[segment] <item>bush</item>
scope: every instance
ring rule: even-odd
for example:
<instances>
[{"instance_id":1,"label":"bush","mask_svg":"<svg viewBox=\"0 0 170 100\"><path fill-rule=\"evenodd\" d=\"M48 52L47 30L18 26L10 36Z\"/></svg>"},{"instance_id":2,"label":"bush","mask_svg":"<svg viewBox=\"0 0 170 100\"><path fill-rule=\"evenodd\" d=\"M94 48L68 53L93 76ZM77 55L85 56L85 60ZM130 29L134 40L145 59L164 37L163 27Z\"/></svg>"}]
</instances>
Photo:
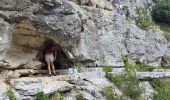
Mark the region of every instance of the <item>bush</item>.
<instances>
[{"instance_id":1,"label":"bush","mask_svg":"<svg viewBox=\"0 0 170 100\"><path fill-rule=\"evenodd\" d=\"M147 29L148 28L152 25L152 21L148 18L146 16L146 18L142 16L139 16L135 18L136 24L139 28L143 29Z\"/></svg>"},{"instance_id":2,"label":"bush","mask_svg":"<svg viewBox=\"0 0 170 100\"><path fill-rule=\"evenodd\" d=\"M170 79L161 79L163 80L159 79L155 79L151 81L151 84L157 92L154 93L154 95L153 99L156 100L170 100Z\"/></svg>"},{"instance_id":3,"label":"bush","mask_svg":"<svg viewBox=\"0 0 170 100\"><path fill-rule=\"evenodd\" d=\"M106 76L106 78L110 80L110 81L114 83L118 86L120 87L123 83L125 80L125 76L123 75L116 75L116 76L110 73L107 73Z\"/></svg>"},{"instance_id":4,"label":"bush","mask_svg":"<svg viewBox=\"0 0 170 100\"><path fill-rule=\"evenodd\" d=\"M152 13L152 17L155 22L162 23L170 24L170 0L162 0L162 1L157 3L155 7L153 7Z\"/></svg>"},{"instance_id":5,"label":"bush","mask_svg":"<svg viewBox=\"0 0 170 100\"><path fill-rule=\"evenodd\" d=\"M133 99L138 98L142 92L141 91L140 87L139 86L140 81L139 80L136 76L128 76L126 79L125 83L123 84L125 84L124 89L124 93L129 96Z\"/></svg>"},{"instance_id":6,"label":"bush","mask_svg":"<svg viewBox=\"0 0 170 100\"><path fill-rule=\"evenodd\" d=\"M38 92L36 95L36 100L48 100L48 95L44 94L44 92Z\"/></svg>"},{"instance_id":7,"label":"bush","mask_svg":"<svg viewBox=\"0 0 170 100\"><path fill-rule=\"evenodd\" d=\"M153 71L154 68L148 65L144 64L137 64L133 66L135 67L137 71L144 72L149 71Z\"/></svg>"},{"instance_id":8,"label":"bush","mask_svg":"<svg viewBox=\"0 0 170 100\"><path fill-rule=\"evenodd\" d=\"M76 99L79 100L84 100L84 97L82 93L78 91L76 94Z\"/></svg>"},{"instance_id":9,"label":"bush","mask_svg":"<svg viewBox=\"0 0 170 100\"><path fill-rule=\"evenodd\" d=\"M128 56L123 56L122 59L125 65L128 63Z\"/></svg>"},{"instance_id":10,"label":"bush","mask_svg":"<svg viewBox=\"0 0 170 100\"><path fill-rule=\"evenodd\" d=\"M135 17L135 21L137 26L142 29L146 29L150 27L150 25L151 27L153 23L152 22L147 13L146 9L145 9L142 7L137 7L136 10L136 14L139 16Z\"/></svg>"},{"instance_id":11,"label":"bush","mask_svg":"<svg viewBox=\"0 0 170 100\"><path fill-rule=\"evenodd\" d=\"M17 100L15 95L14 94L14 93L11 88L9 89L7 89L7 94L10 100Z\"/></svg>"},{"instance_id":12,"label":"bush","mask_svg":"<svg viewBox=\"0 0 170 100\"><path fill-rule=\"evenodd\" d=\"M112 72L112 67L110 66L104 66L103 69L104 72Z\"/></svg>"},{"instance_id":13,"label":"bush","mask_svg":"<svg viewBox=\"0 0 170 100\"><path fill-rule=\"evenodd\" d=\"M65 98L58 92L56 92L53 94L52 95L50 98L50 100L63 100Z\"/></svg>"},{"instance_id":14,"label":"bush","mask_svg":"<svg viewBox=\"0 0 170 100\"><path fill-rule=\"evenodd\" d=\"M170 25L162 23L157 23L157 25L159 25L160 30L164 31L164 35L168 42L170 42Z\"/></svg>"},{"instance_id":15,"label":"bush","mask_svg":"<svg viewBox=\"0 0 170 100\"><path fill-rule=\"evenodd\" d=\"M102 92L105 96L106 95L107 100L118 100L117 96L114 92L113 90L114 90L113 86L107 86L103 88Z\"/></svg>"},{"instance_id":16,"label":"bush","mask_svg":"<svg viewBox=\"0 0 170 100\"><path fill-rule=\"evenodd\" d=\"M123 62L124 60L125 66L125 74L118 75L114 75L111 73L106 72L106 73L105 77L111 81L111 82L115 83L118 87L122 89L124 94L125 94L133 99L135 99L139 97L140 97L141 91L140 87L139 86L140 80L136 77L135 72L136 68L135 65L131 64L129 64L128 59L128 58L129 57L126 56L122 57Z\"/></svg>"},{"instance_id":17,"label":"bush","mask_svg":"<svg viewBox=\"0 0 170 100\"><path fill-rule=\"evenodd\" d=\"M140 79L136 78L136 76L131 74L131 75L128 74L124 75L120 75L114 76L114 75L109 73L107 76L108 79L113 82L120 88L123 90L123 94L124 93L128 96L129 96L133 99L134 99L140 96L141 92L141 90L139 86L140 81L138 80Z\"/></svg>"}]
</instances>

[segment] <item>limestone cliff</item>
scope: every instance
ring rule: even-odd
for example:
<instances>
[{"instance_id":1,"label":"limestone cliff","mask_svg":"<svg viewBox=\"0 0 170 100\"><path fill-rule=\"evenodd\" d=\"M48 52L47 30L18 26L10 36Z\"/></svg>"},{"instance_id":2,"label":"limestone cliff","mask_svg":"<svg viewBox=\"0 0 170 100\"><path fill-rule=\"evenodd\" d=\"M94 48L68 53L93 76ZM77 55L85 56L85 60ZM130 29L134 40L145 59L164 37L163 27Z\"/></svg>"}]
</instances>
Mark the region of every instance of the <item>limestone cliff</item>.
<instances>
[{"instance_id":1,"label":"limestone cliff","mask_svg":"<svg viewBox=\"0 0 170 100\"><path fill-rule=\"evenodd\" d=\"M168 58L168 44L163 34L163 32L158 29L154 29L142 30L136 26L134 20L129 21L124 17L119 15L115 15L114 11L115 9L113 5L110 0L1 0L0 5L0 60L1 78L6 78L13 77L11 78L19 77L23 72L17 69L25 68L34 69L42 69L42 62L36 61L34 60L36 56L41 50L43 43L47 38L53 40L65 54L59 56L62 57L59 62L68 61L64 58L69 58L75 63L81 64L83 66L107 66L120 67L125 66L121 58L125 55L128 55L132 62L138 62L147 64L152 66L157 67L162 63L162 59L166 55ZM32 81L39 88L34 88L26 90L15 83L19 82L19 84L26 84L25 80L17 81L10 81L16 91L21 98L32 98L31 96L37 93L38 89L42 89L40 86L44 84L41 79L36 79ZM148 3L154 4L151 2L147 2L147 0L121 0L123 5L127 6L129 8L130 14L135 16L135 10L136 6L142 6L148 10L149 12L150 8L146 8ZM89 84L89 87L84 87L86 91L91 92L91 86L93 91L97 87L99 86L92 84L96 80L89 80L92 82L83 84ZM72 85L64 81L63 84L67 86L60 87L54 86L55 90L65 87L64 92L73 88ZM40 73L32 71L24 72L24 74L31 72L35 74ZM109 84L108 80L102 79L101 81L105 82ZM31 85L27 84L26 88L31 88ZM54 92L52 88L50 87L51 90L46 93ZM101 94L95 94L102 98ZM53 80L57 85L61 83L59 83ZM51 85L48 84L46 88ZM62 62L61 66L64 64Z\"/></svg>"},{"instance_id":2,"label":"limestone cliff","mask_svg":"<svg viewBox=\"0 0 170 100\"><path fill-rule=\"evenodd\" d=\"M155 66L158 66L161 62L162 57L166 54L167 48L167 42L160 30L151 29L149 30L142 30L135 25L133 21L131 22L127 20L121 16L115 16L113 9L115 9L110 1L96 0L92 1L88 0L82 1L53 0L16 0L10 1L6 0L2 0L0 4L1 12L0 10L1 24L1 59L5 58L8 59L7 57L9 53L5 56L5 52L9 51L14 48L21 48L20 54L23 52L22 48L30 48L36 51L38 47L39 48L46 37L53 39L57 44L71 52L75 59L80 62L87 66L101 66L105 65L114 66L123 66L121 59L122 55L127 55L134 61L138 61ZM135 6L144 6L148 2L139 0L135 1L122 1L122 4L128 6L130 10L131 15L135 15Z\"/></svg>"}]
</instances>

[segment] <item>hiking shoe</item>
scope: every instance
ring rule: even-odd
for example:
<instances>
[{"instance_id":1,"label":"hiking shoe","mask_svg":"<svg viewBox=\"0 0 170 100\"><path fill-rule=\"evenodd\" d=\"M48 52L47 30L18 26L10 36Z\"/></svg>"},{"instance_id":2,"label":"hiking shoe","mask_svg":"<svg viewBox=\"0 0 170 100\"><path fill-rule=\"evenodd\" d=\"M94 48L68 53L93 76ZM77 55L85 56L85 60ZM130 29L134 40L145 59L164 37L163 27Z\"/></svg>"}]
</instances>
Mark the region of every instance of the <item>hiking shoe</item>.
<instances>
[{"instance_id":1,"label":"hiking shoe","mask_svg":"<svg viewBox=\"0 0 170 100\"><path fill-rule=\"evenodd\" d=\"M53 73L54 76L56 76L56 73Z\"/></svg>"}]
</instances>

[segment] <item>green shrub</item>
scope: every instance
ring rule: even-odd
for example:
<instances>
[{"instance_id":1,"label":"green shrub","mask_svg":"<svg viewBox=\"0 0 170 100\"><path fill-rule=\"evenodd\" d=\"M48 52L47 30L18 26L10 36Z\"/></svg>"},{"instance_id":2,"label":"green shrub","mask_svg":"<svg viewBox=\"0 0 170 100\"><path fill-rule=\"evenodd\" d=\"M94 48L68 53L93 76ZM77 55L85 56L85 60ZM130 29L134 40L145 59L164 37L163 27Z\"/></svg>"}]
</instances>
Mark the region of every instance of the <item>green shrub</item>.
<instances>
[{"instance_id":1,"label":"green shrub","mask_svg":"<svg viewBox=\"0 0 170 100\"><path fill-rule=\"evenodd\" d=\"M151 17L150 19L147 13L146 9L145 9L142 7L136 7L136 11L137 17L135 17L135 21L137 26L142 29L147 29L151 26L152 26L153 23L152 22Z\"/></svg>"},{"instance_id":2,"label":"green shrub","mask_svg":"<svg viewBox=\"0 0 170 100\"><path fill-rule=\"evenodd\" d=\"M153 71L154 68L148 65L144 64L137 64L133 66L135 67L137 71L144 72L149 71Z\"/></svg>"},{"instance_id":3,"label":"green shrub","mask_svg":"<svg viewBox=\"0 0 170 100\"><path fill-rule=\"evenodd\" d=\"M79 90L76 94L76 99L79 100L84 100L84 96L83 95Z\"/></svg>"},{"instance_id":4,"label":"green shrub","mask_svg":"<svg viewBox=\"0 0 170 100\"><path fill-rule=\"evenodd\" d=\"M157 25L159 25L160 30L164 31L164 35L168 42L169 41L170 43L170 25L161 23L157 23Z\"/></svg>"},{"instance_id":5,"label":"green shrub","mask_svg":"<svg viewBox=\"0 0 170 100\"><path fill-rule=\"evenodd\" d=\"M170 79L161 79L163 80L159 79L155 79L151 81L151 85L153 86L156 91L154 94L154 95L153 99L156 100L170 100Z\"/></svg>"},{"instance_id":6,"label":"green shrub","mask_svg":"<svg viewBox=\"0 0 170 100\"><path fill-rule=\"evenodd\" d=\"M128 63L128 56L123 56L122 59L125 65Z\"/></svg>"},{"instance_id":7,"label":"green shrub","mask_svg":"<svg viewBox=\"0 0 170 100\"><path fill-rule=\"evenodd\" d=\"M142 16L139 16L135 18L136 24L139 28L143 29L147 29L148 28L152 25L152 21L148 18L146 18Z\"/></svg>"},{"instance_id":8,"label":"green shrub","mask_svg":"<svg viewBox=\"0 0 170 100\"><path fill-rule=\"evenodd\" d=\"M103 88L102 92L105 96L106 94L107 100L118 100L118 96L114 93L114 89L113 86L107 86Z\"/></svg>"},{"instance_id":9,"label":"green shrub","mask_svg":"<svg viewBox=\"0 0 170 100\"><path fill-rule=\"evenodd\" d=\"M11 88L9 89L7 89L7 94L10 100L17 100L15 95L14 94L14 93Z\"/></svg>"},{"instance_id":10,"label":"green shrub","mask_svg":"<svg viewBox=\"0 0 170 100\"><path fill-rule=\"evenodd\" d=\"M118 87L122 89L124 94L125 94L133 99L135 99L139 97L140 97L141 93L141 90L139 86L140 80L136 77L135 72L136 68L135 64L131 64L128 62L128 58L126 57L124 57L122 58L125 64L125 74L115 75L111 74L113 73L107 73L107 71L105 77L111 81L111 82L115 83Z\"/></svg>"},{"instance_id":11,"label":"green shrub","mask_svg":"<svg viewBox=\"0 0 170 100\"><path fill-rule=\"evenodd\" d=\"M112 74L110 74L105 78L107 78L112 82L116 84L116 85L120 87L122 84L123 86L123 84L125 80L125 76L123 75L116 75L116 76Z\"/></svg>"},{"instance_id":12,"label":"green shrub","mask_svg":"<svg viewBox=\"0 0 170 100\"><path fill-rule=\"evenodd\" d=\"M44 94L44 92L38 92L36 95L36 100L48 100L48 95Z\"/></svg>"},{"instance_id":13,"label":"green shrub","mask_svg":"<svg viewBox=\"0 0 170 100\"><path fill-rule=\"evenodd\" d=\"M120 88L123 90L123 94L124 93L128 96L129 96L134 99L140 96L141 92L141 90L139 86L140 81L139 80L139 79L135 77L137 76L130 74L132 75L125 74L127 75L120 75L114 76L114 75L109 73L107 76L108 79L113 82Z\"/></svg>"},{"instance_id":14,"label":"green shrub","mask_svg":"<svg viewBox=\"0 0 170 100\"><path fill-rule=\"evenodd\" d=\"M125 79L123 89L124 87L124 93L129 96L133 99L140 97L141 91L140 87L139 86L140 81L136 76L135 72L136 68L134 64L131 64L127 63L125 67L125 71L126 71L125 75Z\"/></svg>"},{"instance_id":15,"label":"green shrub","mask_svg":"<svg viewBox=\"0 0 170 100\"><path fill-rule=\"evenodd\" d=\"M142 93L140 88L139 85L140 81L139 80L136 76L127 76L126 80L124 84L125 84L124 89L124 93L129 96L133 99L140 97L141 92Z\"/></svg>"},{"instance_id":16,"label":"green shrub","mask_svg":"<svg viewBox=\"0 0 170 100\"><path fill-rule=\"evenodd\" d=\"M155 3L157 3L162 0L151 0Z\"/></svg>"},{"instance_id":17,"label":"green shrub","mask_svg":"<svg viewBox=\"0 0 170 100\"><path fill-rule=\"evenodd\" d=\"M104 72L112 72L112 67L110 66L104 66L103 69Z\"/></svg>"},{"instance_id":18,"label":"green shrub","mask_svg":"<svg viewBox=\"0 0 170 100\"><path fill-rule=\"evenodd\" d=\"M152 13L152 17L155 22L162 23L170 24L170 0L163 0L159 2L158 2L155 7L153 7Z\"/></svg>"},{"instance_id":19,"label":"green shrub","mask_svg":"<svg viewBox=\"0 0 170 100\"><path fill-rule=\"evenodd\" d=\"M56 93L52 94L52 97L51 95L49 100L63 100L64 98L59 92L55 92Z\"/></svg>"}]
</instances>

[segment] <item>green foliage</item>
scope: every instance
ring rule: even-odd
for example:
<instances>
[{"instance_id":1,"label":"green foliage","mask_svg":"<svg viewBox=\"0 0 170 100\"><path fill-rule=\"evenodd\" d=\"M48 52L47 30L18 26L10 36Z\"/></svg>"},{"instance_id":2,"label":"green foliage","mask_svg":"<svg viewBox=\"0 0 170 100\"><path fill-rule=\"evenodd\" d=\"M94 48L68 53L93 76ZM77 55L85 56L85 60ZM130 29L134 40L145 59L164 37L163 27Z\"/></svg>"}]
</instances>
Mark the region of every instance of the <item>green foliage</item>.
<instances>
[{"instance_id":1,"label":"green foliage","mask_svg":"<svg viewBox=\"0 0 170 100\"><path fill-rule=\"evenodd\" d=\"M122 59L125 65L125 69L127 73L128 72L131 73L135 72L135 70L142 72L149 71L153 71L154 68L148 65L140 63L138 64L130 64L128 61L128 57L127 56L123 56ZM131 72L129 72L129 71L130 71Z\"/></svg>"},{"instance_id":2,"label":"green foliage","mask_svg":"<svg viewBox=\"0 0 170 100\"><path fill-rule=\"evenodd\" d=\"M49 100L63 100L64 98L59 92L55 92L54 95L53 93Z\"/></svg>"},{"instance_id":3,"label":"green foliage","mask_svg":"<svg viewBox=\"0 0 170 100\"><path fill-rule=\"evenodd\" d=\"M164 31L164 35L166 39L170 42L170 25L161 23L156 24L159 26L160 30Z\"/></svg>"},{"instance_id":4,"label":"green foliage","mask_svg":"<svg viewBox=\"0 0 170 100\"><path fill-rule=\"evenodd\" d=\"M154 6L152 12L152 17L155 22L162 23L170 24L170 0L162 0L157 3L156 4L155 8Z\"/></svg>"},{"instance_id":5,"label":"green foliage","mask_svg":"<svg viewBox=\"0 0 170 100\"><path fill-rule=\"evenodd\" d=\"M155 3L160 3L158 2L162 0L151 0Z\"/></svg>"},{"instance_id":6,"label":"green foliage","mask_svg":"<svg viewBox=\"0 0 170 100\"><path fill-rule=\"evenodd\" d=\"M36 95L36 100L48 100L48 95L44 94L44 92L38 92Z\"/></svg>"},{"instance_id":7,"label":"green foliage","mask_svg":"<svg viewBox=\"0 0 170 100\"><path fill-rule=\"evenodd\" d=\"M137 71L144 72L149 71L153 71L154 68L148 65L144 64L137 64L133 66L135 67Z\"/></svg>"},{"instance_id":8,"label":"green foliage","mask_svg":"<svg viewBox=\"0 0 170 100\"><path fill-rule=\"evenodd\" d=\"M125 76L125 80L123 88L124 88L124 93L129 96L133 99L138 98L140 96L141 92L141 90L139 86L140 80L136 77L135 72L136 69L134 65L132 64L127 63L125 67L125 72L126 70Z\"/></svg>"},{"instance_id":9,"label":"green foliage","mask_svg":"<svg viewBox=\"0 0 170 100\"><path fill-rule=\"evenodd\" d=\"M157 92L154 93L154 100L170 100L170 79L161 79L163 80L159 79L155 79L151 81L151 84Z\"/></svg>"},{"instance_id":10,"label":"green foliage","mask_svg":"<svg viewBox=\"0 0 170 100\"><path fill-rule=\"evenodd\" d=\"M114 83L118 86L120 87L123 83L125 80L125 76L123 75L114 75L110 73L106 73L106 76L105 77L110 80L110 81Z\"/></svg>"},{"instance_id":11,"label":"green foliage","mask_svg":"<svg viewBox=\"0 0 170 100\"><path fill-rule=\"evenodd\" d=\"M15 95L14 94L14 93L11 88L9 89L7 89L7 94L10 100L17 100Z\"/></svg>"},{"instance_id":12,"label":"green foliage","mask_svg":"<svg viewBox=\"0 0 170 100\"><path fill-rule=\"evenodd\" d=\"M112 67L110 66L104 66L103 69L104 72L112 72Z\"/></svg>"},{"instance_id":13,"label":"green foliage","mask_svg":"<svg viewBox=\"0 0 170 100\"><path fill-rule=\"evenodd\" d=\"M118 100L118 98L116 94L115 95L113 86L107 86L103 88L102 92L105 96L106 94L107 100Z\"/></svg>"},{"instance_id":14,"label":"green foliage","mask_svg":"<svg viewBox=\"0 0 170 100\"><path fill-rule=\"evenodd\" d=\"M77 91L76 95L76 99L79 100L84 100L84 97L82 93L78 91Z\"/></svg>"},{"instance_id":15,"label":"green foliage","mask_svg":"<svg viewBox=\"0 0 170 100\"><path fill-rule=\"evenodd\" d=\"M136 9L136 14L139 16L148 17L146 9L143 7L136 7L135 11Z\"/></svg>"},{"instance_id":16,"label":"green foliage","mask_svg":"<svg viewBox=\"0 0 170 100\"><path fill-rule=\"evenodd\" d=\"M114 75L110 73L106 73L106 78L107 78L112 82L113 82L119 87L123 90L124 94L126 94L126 95L131 97L133 99L138 98L140 96L141 92L141 90L139 86L140 81L139 80L136 76L134 72L135 70L135 69L134 67L127 63L127 65L125 69L126 73L122 75Z\"/></svg>"},{"instance_id":17,"label":"green foliage","mask_svg":"<svg viewBox=\"0 0 170 100\"><path fill-rule=\"evenodd\" d=\"M131 75L127 75L123 76L125 75L119 75L115 76L112 74L107 75L109 76L108 79L109 79L113 82L119 87L122 88L124 93L128 96L129 96L134 99L140 96L141 92L141 90L139 86L139 82L140 82L138 78L136 78L136 76Z\"/></svg>"},{"instance_id":18,"label":"green foliage","mask_svg":"<svg viewBox=\"0 0 170 100\"><path fill-rule=\"evenodd\" d=\"M135 21L137 26L142 29L146 29L150 27L150 25L151 27L153 23L152 22L150 18L148 17L147 12L143 7L137 7L136 10L136 14L139 16L135 17Z\"/></svg>"},{"instance_id":19,"label":"green foliage","mask_svg":"<svg viewBox=\"0 0 170 100\"><path fill-rule=\"evenodd\" d=\"M146 18L142 16L139 16L135 18L136 24L139 28L143 29L147 29L148 28L152 25L152 21L148 18Z\"/></svg>"},{"instance_id":20,"label":"green foliage","mask_svg":"<svg viewBox=\"0 0 170 100\"><path fill-rule=\"evenodd\" d=\"M131 64L128 62L128 58L129 57L125 56L123 57L122 58L123 62L124 60L125 66L125 74L115 75L114 75L111 73L106 72L106 73L105 77L110 80L110 81L115 83L118 87L122 89L125 95L126 94L128 96L129 96L133 99L135 99L139 97L140 97L141 91L140 87L139 86L140 80L136 77L135 72L136 68L135 64ZM144 66L143 64L142 66Z\"/></svg>"},{"instance_id":21,"label":"green foliage","mask_svg":"<svg viewBox=\"0 0 170 100\"><path fill-rule=\"evenodd\" d=\"M133 76L129 75L131 76L127 76L126 80L124 84L125 85L124 88L124 93L129 96L133 99L138 98L140 96L141 92L141 90L139 86L140 81L139 80L136 76L132 75Z\"/></svg>"},{"instance_id":22,"label":"green foliage","mask_svg":"<svg viewBox=\"0 0 170 100\"><path fill-rule=\"evenodd\" d=\"M128 56L123 56L122 59L125 65L128 63Z\"/></svg>"}]
</instances>

